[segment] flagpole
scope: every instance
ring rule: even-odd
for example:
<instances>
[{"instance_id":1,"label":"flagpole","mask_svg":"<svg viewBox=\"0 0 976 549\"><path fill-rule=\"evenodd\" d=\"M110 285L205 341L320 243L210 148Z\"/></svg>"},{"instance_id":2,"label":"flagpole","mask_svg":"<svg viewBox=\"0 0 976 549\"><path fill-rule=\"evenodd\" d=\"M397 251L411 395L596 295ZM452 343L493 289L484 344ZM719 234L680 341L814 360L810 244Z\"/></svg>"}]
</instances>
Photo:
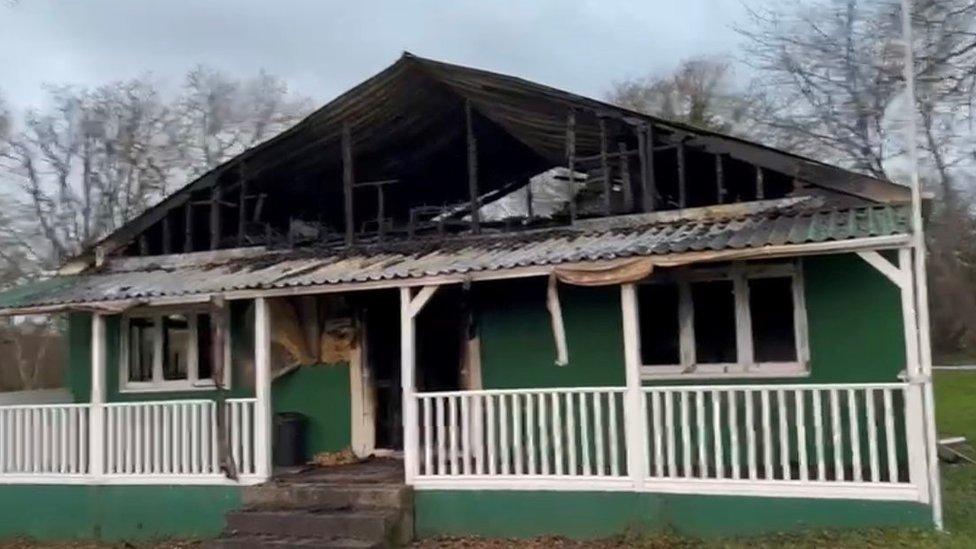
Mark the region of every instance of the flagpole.
<instances>
[{"instance_id":1,"label":"flagpole","mask_svg":"<svg viewBox=\"0 0 976 549\"><path fill-rule=\"evenodd\" d=\"M907 128L907 145L910 168L911 214L913 261L918 337L921 380L923 391L923 404L926 435L928 484L934 524L939 531L943 530L941 481L936 443L935 406L932 373L932 363L925 249L918 157L914 57L914 41L911 17L912 11L912 0L901 0L902 31L905 48L904 75L906 86L906 101L908 105Z\"/></svg>"}]
</instances>

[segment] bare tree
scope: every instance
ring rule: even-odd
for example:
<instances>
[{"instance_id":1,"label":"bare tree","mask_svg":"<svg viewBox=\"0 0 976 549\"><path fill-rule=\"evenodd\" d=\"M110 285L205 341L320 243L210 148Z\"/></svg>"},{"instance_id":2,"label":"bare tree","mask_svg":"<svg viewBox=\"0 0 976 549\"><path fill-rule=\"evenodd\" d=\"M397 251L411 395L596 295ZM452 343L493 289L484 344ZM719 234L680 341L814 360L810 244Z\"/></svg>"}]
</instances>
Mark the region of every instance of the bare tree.
<instances>
[{"instance_id":1,"label":"bare tree","mask_svg":"<svg viewBox=\"0 0 976 549\"><path fill-rule=\"evenodd\" d=\"M607 96L609 101L623 107L668 119L718 131L736 131L745 111L745 100L736 88L733 78L732 66L729 59L722 57L696 57L684 61L671 73L615 82Z\"/></svg>"},{"instance_id":2,"label":"bare tree","mask_svg":"<svg viewBox=\"0 0 976 549\"><path fill-rule=\"evenodd\" d=\"M801 4L768 2L751 10L749 22L738 29L745 40L745 58L757 75L752 89L755 109L750 116L775 144L877 176L890 177L903 173L904 122L910 114L917 117L923 179L938 196L929 219L929 240L933 337L937 350L976 349L976 274L976 222L973 218L973 189L964 186L976 158L971 120L976 74L976 3L972 0L915 0L913 16L915 42L918 105L908 105L903 91L903 43L900 28L900 3L890 0L814 0Z\"/></svg>"},{"instance_id":3,"label":"bare tree","mask_svg":"<svg viewBox=\"0 0 976 549\"><path fill-rule=\"evenodd\" d=\"M47 269L74 255L195 176L296 122L307 110L308 100L292 97L281 80L261 71L255 78L239 81L202 66L187 73L186 84L175 98L164 97L157 82L147 77L112 83L93 89L58 86L48 86L50 108L25 112L19 128L14 128L10 116L0 116L0 176L19 192L3 197L8 204L4 211L18 212L17 216L0 217L0 224L10 226L28 249L39 251L36 259Z\"/></svg>"},{"instance_id":4,"label":"bare tree","mask_svg":"<svg viewBox=\"0 0 976 549\"><path fill-rule=\"evenodd\" d=\"M167 110L151 82L143 78L107 85L91 90L60 86L48 89L52 107L45 111L29 110L24 117L22 129L8 136L6 149L0 158L4 178L14 183L22 192L22 200L28 206L33 232L42 236L44 245L50 252L42 259L47 267L75 254L111 229L144 209L164 191L170 163L166 157L174 145L163 138L167 121Z\"/></svg>"},{"instance_id":5,"label":"bare tree","mask_svg":"<svg viewBox=\"0 0 976 549\"><path fill-rule=\"evenodd\" d=\"M309 102L306 98L290 96L286 84L279 78L262 71L254 77L242 80L232 78L221 72L199 65L187 74L182 92L176 103L178 141L182 144L183 162L191 175L199 175L230 157L267 139L294 124L309 111Z\"/></svg>"}]
</instances>

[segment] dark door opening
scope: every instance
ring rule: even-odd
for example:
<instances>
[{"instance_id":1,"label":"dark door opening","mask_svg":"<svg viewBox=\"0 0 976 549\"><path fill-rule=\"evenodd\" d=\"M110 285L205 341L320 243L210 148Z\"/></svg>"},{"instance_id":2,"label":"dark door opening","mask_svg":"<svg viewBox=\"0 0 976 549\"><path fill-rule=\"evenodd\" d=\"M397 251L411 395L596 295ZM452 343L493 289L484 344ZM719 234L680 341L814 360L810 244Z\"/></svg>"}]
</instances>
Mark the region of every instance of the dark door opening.
<instances>
[{"instance_id":1,"label":"dark door opening","mask_svg":"<svg viewBox=\"0 0 976 549\"><path fill-rule=\"evenodd\" d=\"M403 450L400 324L400 299L398 291L376 291L359 297L365 328L365 360L375 391L375 448L385 450ZM466 295L459 287L440 287L417 317L415 327L416 391L438 391L457 390L461 388L461 370L468 325L468 313Z\"/></svg>"},{"instance_id":2,"label":"dark door opening","mask_svg":"<svg viewBox=\"0 0 976 549\"><path fill-rule=\"evenodd\" d=\"M416 387L418 392L431 391L448 391L461 389L461 369L468 322L466 293L459 286L442 286L435 293L431 299L421 311L416 320Z\"/></svg>"},{"instance_id":3,"label":"dark door opening","mask_svg":"<svg viewBox=\"0 0 976 549\"><path fill-rule=\"evenodd\" d=\"M365 351L366 363L375 393L375 448L387 450L401 450L403 446L402 417L402 392L400 378L400 307L398 290L371 292L363 297L362 303L365 328Z\"/></svg>"}]
</instances>

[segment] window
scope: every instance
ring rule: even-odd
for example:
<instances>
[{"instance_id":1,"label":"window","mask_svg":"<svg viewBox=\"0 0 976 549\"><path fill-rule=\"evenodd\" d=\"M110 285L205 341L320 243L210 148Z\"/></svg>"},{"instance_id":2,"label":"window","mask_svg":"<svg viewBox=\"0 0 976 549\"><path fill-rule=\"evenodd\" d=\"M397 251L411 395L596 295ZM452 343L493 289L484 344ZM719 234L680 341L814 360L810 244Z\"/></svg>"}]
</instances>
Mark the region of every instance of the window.
<instances>
[{"instance_id":1,"label":"window","mask_svg":"<svg viewBox=\"0 0 976 549\"><path fill-rule=\"evenodd\" d=\"M807 375L806 319L801 270L798 263L758 263L664 273L636 286L636 292L642 377L646 379L685 377L776 377Z\"/></svg>"},{"instance_id":2,"label":"window","mask_svg":"<svg viewBox=\"0 0 976 549\"><path fill-rule=\"evenodd\" d=\"M194 311L137 313L123 317L122 344L120 371L120 387L122 391L161 391L214 389L215 385L213 378L213 320L210 312ZM229 342L224 343L224 363L229 364ZM225 368L224 385L229 384L229 368Z\"/></svg>"}]
</instances>

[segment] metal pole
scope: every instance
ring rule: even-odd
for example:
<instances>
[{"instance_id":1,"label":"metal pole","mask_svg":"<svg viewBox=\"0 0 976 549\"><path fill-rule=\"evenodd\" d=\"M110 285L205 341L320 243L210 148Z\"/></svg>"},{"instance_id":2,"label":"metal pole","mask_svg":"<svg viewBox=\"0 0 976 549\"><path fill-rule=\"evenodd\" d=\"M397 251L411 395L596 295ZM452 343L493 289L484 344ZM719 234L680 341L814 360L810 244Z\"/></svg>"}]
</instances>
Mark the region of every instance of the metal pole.
<instances>
[{"instance_id":1,"label":"metal pole","mask_svg":"<svg viewBox=\"0 0 976 549\"><path fill-rule=\"evenodd\" d=\"M904 76L906 83L906 96L908 105L907 144L910 166L911 209L913 241L915 296L917 305L919 353L923 392L928 464L929 490L934 524L938 530L943 530L942 501L941 486L936 443L935 408L932 374L932 367L924 235L921 208L921 198L918 159L914 65L914 42L911 18L912 12L912 0L901 0L902 22L902 32L905 45Z\"/></svg>"}]
</instances>

